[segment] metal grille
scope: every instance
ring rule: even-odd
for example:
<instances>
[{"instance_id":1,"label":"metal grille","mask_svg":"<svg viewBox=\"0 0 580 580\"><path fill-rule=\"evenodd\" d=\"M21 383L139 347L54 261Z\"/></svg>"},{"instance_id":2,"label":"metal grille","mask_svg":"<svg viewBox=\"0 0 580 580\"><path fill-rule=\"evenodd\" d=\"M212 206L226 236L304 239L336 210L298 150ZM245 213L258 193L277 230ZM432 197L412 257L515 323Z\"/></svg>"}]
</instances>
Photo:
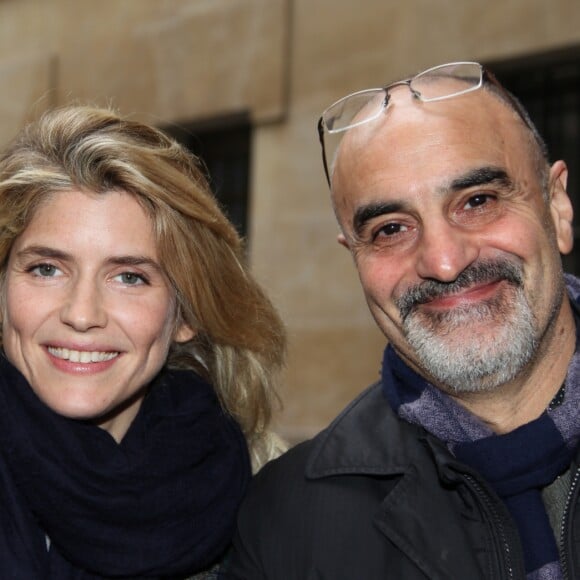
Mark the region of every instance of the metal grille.
<instances>
[{"instance_id":1,"label":"metal grille","mask_svg":"<svg viewBox=\"0 0 580 580\"><path fill-rule=\"evenodd\" d=\"M580 46L564 50L494 63L488 65L503 85L516 95L527 109L547 144L551 160L564 159L569 168L568 191L577 215L576 223L580 222ZM565 270L580 275L580 225L575 225L575 247L571 255L563 257Z\"/></svg>"},{"instance_id":2,"label":"metal grille","mask_svg":"<svg viewBox=\"0 0 580 580\"><path fill-rule=\"evenodd\" d=\"M189 123L163 127L163 130L185 146L202 160L213 191L220 202L225 212L243 237L247 236L248 226L249 183L250 179L251 125L245 114L202 123Z\"/></svg>"}]
</instances>

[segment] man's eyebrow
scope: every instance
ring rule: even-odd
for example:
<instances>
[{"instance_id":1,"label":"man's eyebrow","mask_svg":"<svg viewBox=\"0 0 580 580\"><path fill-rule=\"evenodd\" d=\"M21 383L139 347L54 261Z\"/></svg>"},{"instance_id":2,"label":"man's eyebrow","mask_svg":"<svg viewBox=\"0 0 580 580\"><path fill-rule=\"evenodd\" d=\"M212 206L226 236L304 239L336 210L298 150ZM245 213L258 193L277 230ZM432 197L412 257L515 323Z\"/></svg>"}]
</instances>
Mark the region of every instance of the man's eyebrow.
<instances>
[{"instance_id":1,"label":"man's eyebrow","mask_svg":"<svg viewBox=\"0 0 580 580\"><path fill-rule=\"evenodd\" d=\"M358 234L363 228L366 223L371 220L382 215L401 211L404 206L404 204L398 201L393 202L380 202L370 203L360 207L355 212L353 218L353 231Z\"/></svg>"},{"instance_id":2,"label":"man's eyebrow","mask_svg":"<svg viewBox=\"0 0 580 580\"><path fill-rule=\"evenodd\" d=\"M475 168L451 180L448 186L444 188L447 191L459 191L470 188L495 183L499 184L509 189L514 187L513 182L506 171L500 167L490 166L484 166ZM361 231L367 222L379 216L404 210L405 204L403 201L392 201L390 202L372 202L358 208L355 212L353 218L353 229L356 235Z\"/></svg>"},{"instance_id":3,"label":"man's eyebrow","mask_svg":"<svg viewBox=\"0 0 580 580\"><path fill-rule=\"evenodd\" d=\"M493 183L497 183L509 189L513 188L513 182L504 169L492 166L486 166L473 169L454 179L450 183L449 188L452 192Z\"/></svg>"}]
</instances>

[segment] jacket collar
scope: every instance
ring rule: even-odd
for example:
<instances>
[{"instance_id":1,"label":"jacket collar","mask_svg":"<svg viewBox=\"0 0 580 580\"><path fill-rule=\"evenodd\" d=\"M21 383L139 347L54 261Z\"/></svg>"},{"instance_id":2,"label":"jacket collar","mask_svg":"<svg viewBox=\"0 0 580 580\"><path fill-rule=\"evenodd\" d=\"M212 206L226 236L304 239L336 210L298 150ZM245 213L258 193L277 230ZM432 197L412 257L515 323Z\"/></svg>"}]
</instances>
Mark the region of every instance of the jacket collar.
<instances>
[{"instance_id":1,"label":"jacket collar","mask_svg":"<svg viewBox=\"0 0 580 580\"><path fill-rule=\"evenodd\" d=\"M315 440L306 468L306 476L313 479L342 474L368 474L377 475L402 474L408 471L414 460L417 438L424 439L428 436L422 428L399 420L390 407L382 392L380 383L376 383L367 389L344 410Z\"/></svg>"},{"instance_id":2,"label":"jacket collar","mask_svg":"<svg viewBox=\"0 0 580 580\"><path fill-rule=\"evenodd\" d=\"M377 505L372 520L377 529L416 565L426 577L436 580L472 577L473 570L479 569L483 550L474 550L471 541L473 533L467 533L464 525L449 525L449 517L459 517L469 525L478 524L468 506L451 495L440 492L441 487L434 483L434 472L447 472L453 478L455 471L444 467L455 460L440 443L421 428L401 420L394 414L382 392L380 384L375 384L354 401L330 426L315 439L306 467L306 478L311 479L348 475L394 476L398 481L380 488L386 495L376 494ZM421 549L417 550L417 535L430 540L421 544ZM426 461L427 454L433 458L433 462ZM493 578L501 575L492 570Z\"/></svg>"}]
</instances>

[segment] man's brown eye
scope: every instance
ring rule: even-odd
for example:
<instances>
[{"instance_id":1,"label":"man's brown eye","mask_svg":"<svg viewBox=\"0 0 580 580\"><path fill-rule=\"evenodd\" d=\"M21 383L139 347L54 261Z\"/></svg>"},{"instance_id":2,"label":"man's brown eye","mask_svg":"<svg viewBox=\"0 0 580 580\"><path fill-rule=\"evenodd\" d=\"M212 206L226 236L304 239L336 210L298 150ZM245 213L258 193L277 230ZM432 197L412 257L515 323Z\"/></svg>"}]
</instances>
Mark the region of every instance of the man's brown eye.
<instances>
[{"instance_id":1,"label":"man's brown eye","mask_svg":"<svg viewBox=\"0 0 580 580\"><path fill-rule=\"evenodd\" d=\"M402 230L402 226L400 224L396 223L391 223L384 226L380 229L378 233L388 236L390 236L398 233Z\"/></svg>"},{"instance_id":2,"label":"man's brown eye","mask_svg":"<svg viewBox=\"0 0 580 580\"><path fill-rule=\"evenodd\" d=\"M487 203L492 197L488 194L480 194L470 197L466 204L466 206L474 207L478 207L483 205Z\"/></svg>"}]
</instances>

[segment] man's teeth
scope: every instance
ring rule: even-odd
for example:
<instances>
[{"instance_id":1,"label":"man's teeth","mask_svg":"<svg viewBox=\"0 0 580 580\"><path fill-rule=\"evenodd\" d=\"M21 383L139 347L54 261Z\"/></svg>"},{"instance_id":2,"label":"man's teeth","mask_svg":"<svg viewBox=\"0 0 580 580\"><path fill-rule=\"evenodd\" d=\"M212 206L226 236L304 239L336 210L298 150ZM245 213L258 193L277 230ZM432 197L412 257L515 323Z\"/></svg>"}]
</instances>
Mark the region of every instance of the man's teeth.
<instances>
[{"instance_id":1,"label":"man's teeth","mask_svg":"<svg viewBox=\"0 0 580 580\"><path fill-rule=\"evenodd\" d=\"M59 359L69 360L70 362L81 363L102 362L110 360L118 356L120 352L114 351L109 351L105 352L97 351L84 351L72 350L64 348L48 347L49 353Z\"/></svg>"}]
</instances>

